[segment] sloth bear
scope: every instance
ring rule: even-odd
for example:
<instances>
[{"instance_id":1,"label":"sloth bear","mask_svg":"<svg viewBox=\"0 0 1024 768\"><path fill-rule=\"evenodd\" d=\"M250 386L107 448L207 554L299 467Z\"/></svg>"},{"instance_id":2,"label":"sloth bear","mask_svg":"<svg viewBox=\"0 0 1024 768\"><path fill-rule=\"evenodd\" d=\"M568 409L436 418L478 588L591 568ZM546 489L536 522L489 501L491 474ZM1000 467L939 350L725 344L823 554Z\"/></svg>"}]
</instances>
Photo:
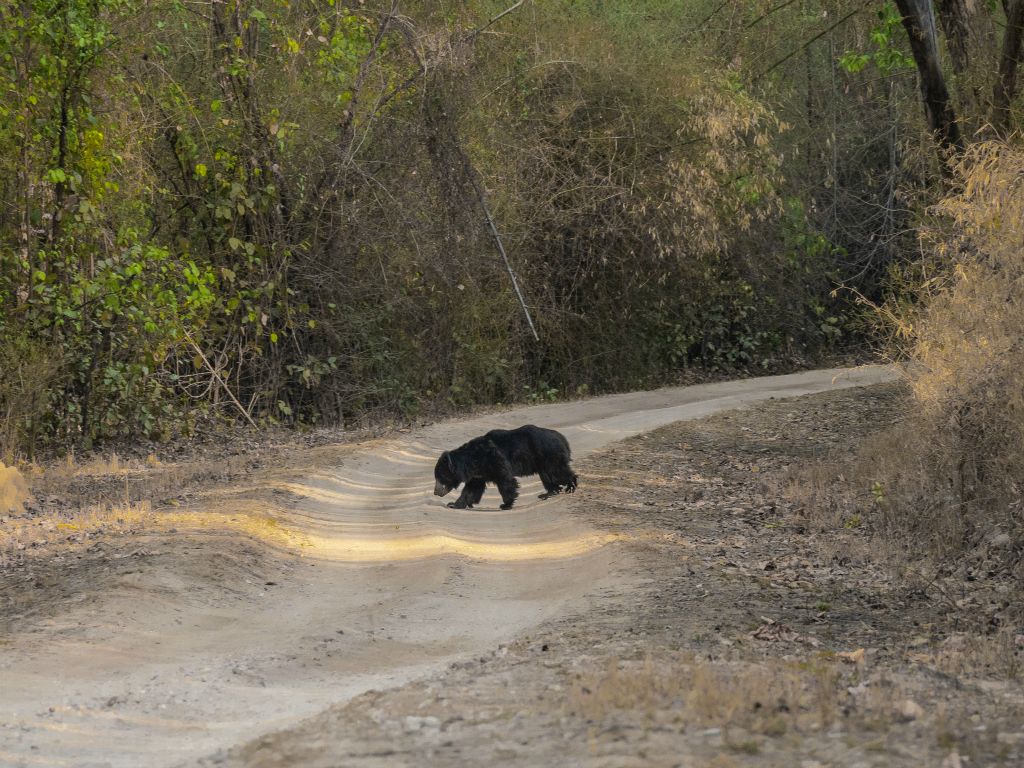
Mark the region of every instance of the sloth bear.
<instances>
[{"instance_id":1,"label":"sloth bear","mask_svg":"<svg viewBox=\"0 0 1024 768\"><path fill-rule=\"evenodd\" d=\"M531 425L525 425L513 430L496 429L473 439L456 449L442 453L435 467L435 495L442 497L462 483L466 484L457 501L447 504L451 508L470 508L479 503L488 482L496 484L502 498L501 510L511 509L518 494L517 476L539 475L545 491L539 498L544 499L563 491L572 493L578 486L578 477L570 468L571 451L566 438L556 431Z\"/></svg>"}]
</instances>

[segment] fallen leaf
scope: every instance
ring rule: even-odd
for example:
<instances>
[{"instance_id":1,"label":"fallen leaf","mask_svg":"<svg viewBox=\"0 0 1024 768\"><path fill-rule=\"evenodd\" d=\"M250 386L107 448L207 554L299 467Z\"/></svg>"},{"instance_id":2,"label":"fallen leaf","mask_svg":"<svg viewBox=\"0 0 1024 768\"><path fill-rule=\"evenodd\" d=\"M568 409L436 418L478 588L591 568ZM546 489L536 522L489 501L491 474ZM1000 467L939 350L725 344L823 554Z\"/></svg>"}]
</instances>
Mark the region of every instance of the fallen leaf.
<instances>
[{"instance_id":1,"label":"fallen leaf","mask_svg":"<svg viewBox=\"0 0 1024 768\"><path fill-rule=\"evenodd\" d=\"M865 648L859 648L853 651L837 653L837 656L845 662L860 665L865 663Z\"/></svg>"}]
</instances>

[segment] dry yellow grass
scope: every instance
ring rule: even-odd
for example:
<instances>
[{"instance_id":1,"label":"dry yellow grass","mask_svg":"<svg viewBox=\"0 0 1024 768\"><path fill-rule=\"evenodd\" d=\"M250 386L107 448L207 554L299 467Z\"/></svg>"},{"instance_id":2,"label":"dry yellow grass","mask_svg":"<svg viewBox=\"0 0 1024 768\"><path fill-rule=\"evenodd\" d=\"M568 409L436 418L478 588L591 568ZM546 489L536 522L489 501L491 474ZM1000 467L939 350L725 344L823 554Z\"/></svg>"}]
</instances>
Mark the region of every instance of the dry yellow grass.
<instances>
[{"instance_id":1,"label":"dry yellow grass","mask_svg":"<svg viewBox=\"0 0 1024 768\"><path fill-rule=\"evenodd\" d=\"M1024 361L1024 174L1024 150L1001 144L984 144L971 149L959 167L963 188L936 208L944 226L928 232L937 263L947 266L942 278L926 285L926 307L909 330L913 360L911 381L917 413L907 426L914 438L904 459L895 465L902 469L901 488L894 488L894 503L924 497L932 501L929 517L948 532L952 544L970 544L1002 534L1019 543L1024 533L1020 496L1024 474L1024 394L1020 374ZM912 488L913 476L922 476L926 487Z\"/></svg>"},{"instance_id":2,"label":"dry yellow grass","mask_svg":"<svg viewBox=\"0 0 1024 768\"><path fill-rule=\"evenodd\" d=\"M983 636L958 633L946 638L937 648L924 650L911 655L913 660L935 668L947 674L962 677L994 676L1006 680L1024 680L1024 637L1013 630L1003 629L991 635Z\"/></svg>"},{"instance_id":3,"label":"dry yellow grass","mask_svg":"<svg viewBox=\"0 0 1024 768\"><path fill-rule=\"evenodd\" d=\"M28 485L20 471L14 467L7 467L0 461L0 514L6 514L19 511L23 505L30 497Z\"/></svg>"},{"instance_id":4,"label":"dry yellow grass","mask_svg":"<svg viewBox=\"0 0 1024 768\"><path fill-rule=\"evenodd\" d=\"M868 527L889 550L919 561L923 554L952 561L968 550L997 548L1010 569L1022 567L1015 555L1024 545L1024 388L1020 372L1024 369L1024 177L1024 148L989 142L972 147L959 164L959 189L935 208L931 226L924 228L921 242L925 253L917 299L911 309L889 312L908 361L905 369L912 396L905 422L894 427L880 422L878 436L864 445L857 460L840 466L824 465L796 478L788 494L827 527Z\"/></svg>"},{"instance_id":5,"label":"dry yellow grass","mask_svg":"<svg viewBox=\"0 0 1024 768\"><path fill-rule=\"evenodd\" d=\"M47 471L51 476L65 479L79 477L98 477L123 474L129 472L137 473L149 469L154 469L164 465L156 455L151 453L144 460L123 458L115 450L108 454L95 454L81 460L73 450L69 450L64 459L48 466Z\"/></svg>"},{"instance_id":6,"label":"dry yellow grass","mask_svg":"<svg viewBox=\"0 0 1024 768\"><path fill-rule=\"evenodd\" d=\"M6 521L0 529L0 557L15 552L38 553L44 557L52 554L55 548L70 549L86 546L100 533L107 541L112 536L167 533L173 530L177 535L200 534L215 535L224 533L243 536L273 547L296 550L308 547L309 543L304 536L281 524L272 510L256 505L249 509L154 511L147 500L142 502L108 505L93 505L58 520L47 518L14 518Z\"/></svg>"},{"instance_id":7,"label":"dry yellow grass","mask_svg":"<svg viewBox=\"0 0 1024 768\"><path fill-rule=\"evenodd\" d=\"M695 728L737 728L751 734L779 736L791 730L825 728L834 721L842 689L837 659L823 658L808 664L774 659L764 663L703 660L690 652L656 659L649 656L643 661L613 660L604 669L590 670L580 676L568 695L567 706L570 711L594 721L629 713L663 724L669 723Z\"/></svg>"}]
</instances>

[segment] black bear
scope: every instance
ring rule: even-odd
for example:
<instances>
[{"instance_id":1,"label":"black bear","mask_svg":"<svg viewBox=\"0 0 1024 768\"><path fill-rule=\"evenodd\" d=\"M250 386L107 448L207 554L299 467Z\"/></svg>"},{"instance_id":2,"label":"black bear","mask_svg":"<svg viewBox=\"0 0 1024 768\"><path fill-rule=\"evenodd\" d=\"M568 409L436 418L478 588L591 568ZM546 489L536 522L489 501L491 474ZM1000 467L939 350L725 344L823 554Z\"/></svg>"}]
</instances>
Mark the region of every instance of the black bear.
<instances>
[{"instance_id":1,"label":"black bear","mask_svg":"<svg viewBox=\"0 0 1024 768\"><path fill-rule=\"evenodd\" d=\"M460 484L466 483L457 501L447 504L451 508L470 508L481 501L487 482L496 484L502 498L501 510L511 509L518 494L517 476L539 475L545 491L539 498L543 499L561 492L574 492L579 480L570 467L571 452L567 439L557 431L530 425L511 430L496 429L473 439L456 449L442 453L435 467L435 495L443 497Z\"/></svg>"}]
</instances>

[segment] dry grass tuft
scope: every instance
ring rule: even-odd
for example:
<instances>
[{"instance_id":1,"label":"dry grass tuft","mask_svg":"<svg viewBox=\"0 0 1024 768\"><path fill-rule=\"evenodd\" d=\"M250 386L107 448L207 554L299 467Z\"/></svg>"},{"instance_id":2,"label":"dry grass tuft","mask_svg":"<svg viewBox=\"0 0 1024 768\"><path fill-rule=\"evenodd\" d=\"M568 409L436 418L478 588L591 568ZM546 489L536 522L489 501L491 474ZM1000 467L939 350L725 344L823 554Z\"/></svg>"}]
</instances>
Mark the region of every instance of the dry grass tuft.
<instances>
[{"instance_id":1,"label":"dry grass tuft","mask_svg":"<svg viewBox=\"0 0 1024 768\"><path fill-rule=\"evenodd\" d=\"M6 466L0 461L0 514L7 514L20 511L22 506L30 497L28 485L18 468Z\"/></svg>"},{"instance_id":2,"label":"dry grass tuft","mask_svg":"<svg viewBox=\"0 0 1024 768\"><path fill-rule=\"evenodd\" d=\"M77 477L99 477L129 473L139 473L147 469L159 468L162 464L154 454L149 454L145 460L121 457L115 450L108 455L100 453L90 454L84 459L77 456L71 449L61 461L50 466L48 470L51 475L65 480Z\"/></svg>"},{"instance_id":3,"label":"dry grass tuft","mask_svg":"<svg viewBox=\"0 0 1024 768\"><path fill-rule=\"evenodd\" d=\"M780 661L762 663L732 662L710 662L685 653L669 659L634 661L613 661L603 670L593 670L583 674L568 694L567 707L575 714L597 722L627 713L645 718L660 724L681 727L735 729L754 735L776 737L793 730L826 728L835 718L842 690L836 665L828 661L810 664ZM738 742L737 749L744 752L747 742Z\"/></svg>"},{"instance_id":4,"label":"dry grass tuft","mask_svg":"<svg viewBox=\"0 0 1024 768\"><path fill-rule=\"evenodd\" d=\"M1002 630L992 635L980 636L957 633L947 638L937 647L912 655L913 660L926 664L947 674L960 677L993 676L1007 680L1024 680L1024 636L1009 630Z\"/></svg>"},{"instance_id":5,"label":"dry grass tuft","mask_svg":"<svg viewBox=\"0 0 1024 768\"><path fill-rule=\"evenodd\" d=\"M28 555L49 553L55 545L63 549L73 549L86 544L97 534L118 535L138 533L152 526L155 517L147 501L135 504L117 505L96 505L82 510L62 519L16 517L6 520L0 530L0 564L6 559L21 553Z\"/></svg>"}]
</instances>

